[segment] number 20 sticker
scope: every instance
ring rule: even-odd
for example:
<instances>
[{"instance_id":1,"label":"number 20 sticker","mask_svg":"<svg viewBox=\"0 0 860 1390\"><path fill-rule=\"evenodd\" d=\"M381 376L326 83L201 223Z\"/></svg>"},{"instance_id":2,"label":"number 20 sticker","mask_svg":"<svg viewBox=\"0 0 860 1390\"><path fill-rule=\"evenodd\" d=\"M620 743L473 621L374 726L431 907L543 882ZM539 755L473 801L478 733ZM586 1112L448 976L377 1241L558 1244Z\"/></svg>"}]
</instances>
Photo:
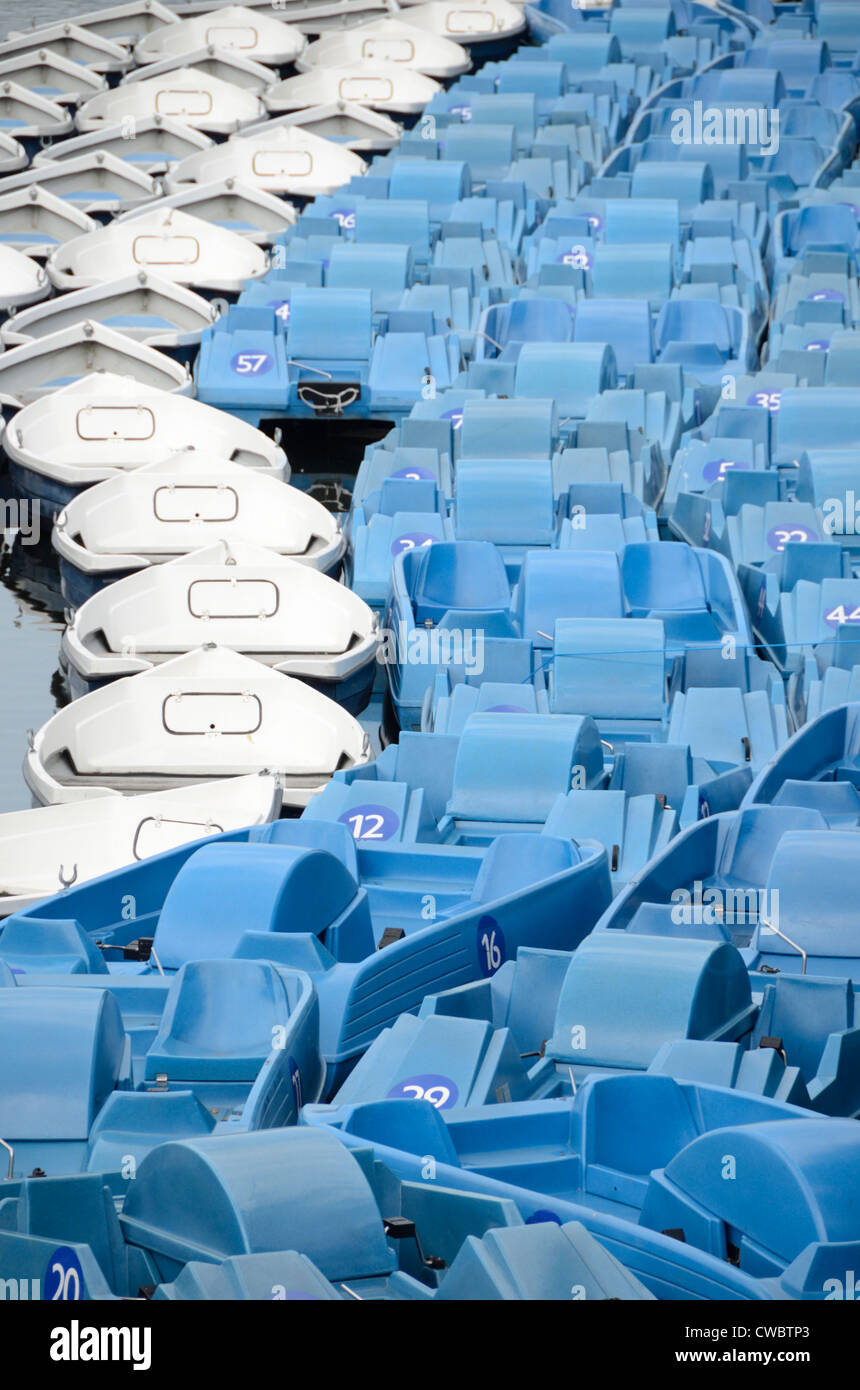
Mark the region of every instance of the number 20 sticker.
<instances>
[{"instance_id":1,"label":"number 20 sticker","mask_svg":"<svg viewBox=\"0 0 860 1390\"><path fill-rule=\"evenodd\" d=\"M58 1247L49 1258L43 1282L43 1301L77 1301L85 1297L85 1286L82 1268L77 1255L71 1247Z\"/></svg>"}]
</instances>

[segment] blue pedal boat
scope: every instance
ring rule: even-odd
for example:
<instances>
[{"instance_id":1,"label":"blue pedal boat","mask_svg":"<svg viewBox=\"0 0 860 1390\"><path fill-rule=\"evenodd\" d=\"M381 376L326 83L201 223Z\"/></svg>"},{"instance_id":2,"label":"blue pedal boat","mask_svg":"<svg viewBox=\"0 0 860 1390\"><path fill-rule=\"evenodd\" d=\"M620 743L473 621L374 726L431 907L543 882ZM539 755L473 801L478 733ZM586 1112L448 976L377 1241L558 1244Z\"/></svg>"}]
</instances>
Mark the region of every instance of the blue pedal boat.
<instances>
[{"instance_id":1,"label":"blue pedal boat","mask_svg":"<svg viewBox=\"0 0 860 1390\"><path fill-rule=\"evenodd\" d=\"M110 1198L112 1174L0 1183L8 1219L0 1233L0 1259L16 1280L43 1282L45 1294L59 1282L59 1296L67 1301L144 1297L172 1301L220 1299L403 1301L436 1298L571 1299L571 1287L580 1287L579 1298L649 1299L654 1296L576 1217L561 1228L528 1225L510 1198L397 1178L368 1144L352 1152L333 1131L296 1128L222 1139L205 1138L163 1144L145 1159L118 1212Z\"/></svg>"},{"instance_id":2,"label":"blue pedal boat","mask_svg":"<svg viewBox=\"0 0 860 1390\"><path fill-rule=\"evenodd\" d=\"M15 969L50 971L51 955L39 949L40 928L64 939L63 971L104 969L121 978L172 974L198 960L255 960L309 974L320 999L320 1049L328 1071L328 1088L337 1086L380 1030L439 988L490 976L524 944L567 950L579 943L610 903L611 889L607 851L598 842L499 834L488 847L384 844L368 850L346 822L281 821L274 825L211 838L193 854L181 848L69 890L7 920L0 949L11 927ZM386 807L365 808L366 828L385 823ZM68 936L77 938L77 950L69 953ZM235 903L245 904L237 920Z\"/></svg>"}]
</instances>

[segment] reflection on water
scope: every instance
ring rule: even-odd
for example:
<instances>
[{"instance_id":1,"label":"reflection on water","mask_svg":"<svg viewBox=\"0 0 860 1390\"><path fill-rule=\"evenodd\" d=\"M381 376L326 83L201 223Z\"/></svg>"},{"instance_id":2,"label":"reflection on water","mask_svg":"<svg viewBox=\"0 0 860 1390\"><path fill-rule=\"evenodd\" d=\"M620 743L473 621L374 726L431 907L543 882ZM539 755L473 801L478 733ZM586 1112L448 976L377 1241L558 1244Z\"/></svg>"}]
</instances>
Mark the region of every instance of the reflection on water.
<instances>
[{"instance_id":1,"label":"reflection on water","mask_svg":"<svg viewBox=\"0 0 860 1390\"><path fill-rule=\"evenodd\" d=\"M63 605L59 590L59 576L48 536L39 546L23 545L18 535L0 532L0 812L30 806L30 797L21 775L21 764L26 752L26 729L40 727L66 700L58 670L59 643L63 627ZM10 496L9 481L0 473L0 495Z\"/></svg>"}]
</instances>

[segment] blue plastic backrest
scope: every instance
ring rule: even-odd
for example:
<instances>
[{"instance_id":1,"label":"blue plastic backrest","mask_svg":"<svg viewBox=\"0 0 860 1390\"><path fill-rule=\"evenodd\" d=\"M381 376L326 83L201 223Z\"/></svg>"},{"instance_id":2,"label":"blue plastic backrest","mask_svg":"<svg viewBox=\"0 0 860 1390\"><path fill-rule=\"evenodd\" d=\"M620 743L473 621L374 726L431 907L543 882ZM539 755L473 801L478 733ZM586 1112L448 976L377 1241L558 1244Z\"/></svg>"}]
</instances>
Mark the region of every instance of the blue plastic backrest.
<instances>
[{"instance_id":1,"label":"blue plastic backrest","mask_svg":"<svg viewBox=\"0 0 860 1390\"><path fill-rule=\"evenodd\" d=\"M783 391L779 409L775 423L777 446L796 450L850 446L860 443L860 398L856 390L825 387L810 391L804 388L790 388Z\"/></svg>"},{"instance_id":2,"label":"blue plastic backrest","mask_svg":"<svg viewBox=\"0 0 860 1390\"><path fill-rule=\"evenodd\" d=\"M759 107L770 109L776 108L786 93L785 84L778 70L767 62L767 52L760 49L755 52L756 62L750 67L732 67L721 72L718 84L717 100L720 104Z\"/></svg>"},{"instance_id":3,"label":"blue plastic backrest","mask_svg":"<svg viewBox=\"0 0 860 1390\"><path fill-rule=\"evenodd\" d=\"M124 1217L136 1234L136 1243L146 1245L146 1233L152 1231L158 1250L168 1240L178 1259L184 1247L194 1259L201 1248L216 1257L276 1250L299 1250L314 1262L328 1279L335 1281L389 1273L396 1263L387 1245L379 1210L360 1163L338 1138L318 1128L292 1127L215 1139L208 1138L163 1144L143 1159L126 1201Z\"/></svg>"},{"instance_id":4,"label":"blue plastic backrest","mask_svg":"<svg viewBox=\"0 0 860 1390\"><path fill-rule=\"evenodd\" d=\"M155 1039L147 1052L146 1077L153 1078L162 1071L172 1080L233 1081L253 1082L276 1042L276 1028L285 1026L290 1012L283 982L277 970L268 963L245 960L201 960L184 963L173 982Z\"/></svg>"},{"instance_id":5,"label":"blue plastic backrest","mask_svg":"<svg viewBox=\"0 0 860 1390\"><path fill-rule=\"evenodd\" d=\"M466 162L445 160L433 161L399 158L394 160L389 181L389 198L393 200L427 200L429 204L454 203L471 194L471 180Z\"/></svg>"},{"instance_id":6,"label":"blue plastic backrest","mask_svg":"<svg viewBox=\"0 0 860 1390\"><path fill-rule=\"evenodd\" d=\"M97 1113L120 1079L125 1039L120 1011L114 996L106 990L94 989L35 988L4 989L0 994L0 1135L7 1140L85 1140Z\"/></svg>"},{"instance_id":7,"label":"blue plastic backrest","mask_svg":"<svg viewBox=\"0 0 860 1390\"><path fill-rule=\"evenodd\" d=\"M429 605L438 610L478 608L483 609L507 608L510 603L510 589L502 557L490 542L468 541L440 542L426 548L419 558L414 590L416 616Z\"/></svg>"},{"instance_id":8,"label":"blue plastic backrest","mask_svg":"<svg viewBox=\"0 0 860 1390\"><path fill-rule=\"evenodd\" d=\"M587 712L596 718L663 719L667 711L665 667L665 634L663 622L653 620L580 618L559 620L555 627L552 696L553 712L566 713Z\"/></svg>"},{"instance_id":9,"label":"blue plastic backrest","mask_svg":"<svg viewBox=\"0 0 860 1390\"><path fill-rule=\"evenodd\" d=\"M104 959L91 937L86 934L76 920L39 918L37 925L23 917L13 916L6 924L0 937L0 962L5 961L12 967L20 967L26 973L37 971L48 971L77 974L105 974L109 971Z\"/></svg>"},{"instance_id":10,"label":"blue plastic backrest","mask_svg":"<svg viewBox=\"0 0 860 1390\"><path fill-rule=\"evenodd\" d=\"M445 157L454 161L461 161L468 164L474 175L480 176L480 171L493 166L507 166L513 161L516 151L516 134L514 124L476 124L473 111L473 121L467 124L450 126L443 132L442 143Z\"/></svg>"},{"instance_id":11,"label":"blue plastic backrest","mask_svg":"<svg viewBox=\"0 0 860 1390\"><path fill-rule=\"evenodd\" d=\"M611 618L624 616L624 604L618 558L614 552L556 552L549 555L531 551L525 557L517 594L517 615L522 635L539 647L550 648L555 621L567 617L588 617Z\"/></svg>"},{"instance_id":12,"label":"blue plastic backrest","mask_svg":"<svg viewBox=\"0 0 860 1390\"><path fill-rule=\"evenodd\" d=\"M684 545L668 544L635 543L626 547L621 559L621 571L624 594L632 610L661 611L700 611L707 603L703 578L697 555L692 549Z\"/></svg>"},{"instance_id":13,"label":"blue plastic backrest","mask_svg":"<svg viewBox=\"0 0 860 1390\"><path fill-rule=\"evenodd\" d=\"M830 205L813 205L802 208L790 217L789 248L796 255L810 244L851 250L857 243L857 217L848 205L834 204Z\"/></svg>"},{"instance_id":14,"label":"blue plastic backrest","mask_svg":"<svg viewBox=\"0 0 860 1390\"><path fill-rule=\"evenodd\" d=\"M772 857L767 883L770 900L779 903L778 929L811 955L860 959L860 927L856 907L857 870L860 863L860 839L853 831L829 830L825 831L789 831L781 839ZM791 955L798 959L796 950L780 937L760 927L757 933L757 949L768 954Z\"/></svg>"},{"instance_id":15,"label":"blue plastic backrest","mask_svg":"<svg viewBox=\"0 0 860 1390\"><path fill-rule=\"evenodd\" d=\"M519 61L502 64L498 80L498 91L503 94L525 92L533 93L537 98L549 98L563 95L567 82L567 71L563 62L532 61Z\"/></svg>"},{"instance_id":16,"label":"blue plastic backrest","mask_svg":"<svg viewBox=\"0 0 860 1390\"><path fill-rule=\"evenodd\" d=\"M534 298L513 300L509 304L494 306L487 317L487 333L505 344L509 342L536 343L558 342L564 343L569 341L572 333L572 321L570 311L563 301L552 299Z\"/></svg>"},{"instance_id":17,"label":"blue plastic backrest","mask_svg":"<svg viewBox=\"0 0 860 1390\"><path fill-rule=\"evenodd\" d=\"M398 199L395 204L387 200L369 199L358 204L355 215L355 242L407 243L417 252L429 248L430 233L429 206L426 200L420 199L409 201Z\"/></svg>"},{"instance_id":18,"label":"blue plastic backrest","mask_svg":"<svg viewBox=\"0 0 860 1390\"><path fill-rule=\"evenodd\" d=\"M408 245L401 243L393 243L380 246L343 243L332 248L327 279L327 295L333 290L369 288L373 291L402 291L407 287L411 273L411 251Z\"/></svg>"},{"instance_id":19,"label":"blue plastic backrest","mask_svg":"<svg viewBox=\"0 0 860 1390\"><path fill-rule=\"evenodd\" d=\"M781 1037L788 1065L798 1066L807 1081L813 1079L817 1072L824 1044L831 1033L844 1031L854 1025L854 993L851 980L832 980L781 974L765 986L762 1005L756 1027L756 1036Z\"/></svg>"},{"instance_id":20,"label":"blue plastic backrest","mask_svg":"<svg viewBox=\"0 0 860 1390\"><path fill-rule=\"evenodd\" d=\"M713 178L711 169L706 160L692 159L684 162L663 160L648 160L642 159L634 170L631 185L631 199L678 197L682 219L688 219L695 207L713 196Z\"/></svg>"},{"instance_id":21,"label":"blue plastic backrest","mask_svg":"<svg viewBox=\"0 0 860 1390\"><path fill-rule=\"evenodd\" d=\"M668 301L661 309L656 325L655 338L658 347L662 347L671 342L713 343L720 352L728 353L731 347L731 339L727 316L723 306L713 301L705 300L673 300Z\"/></svg>"},{"instance_id":22,"label":"blue plastic backrest","mask_svg":"<svg viewBox=\"0 0 860 1390\"><path fill-rule=\"evenodd\" d=\"M555 342L527 343L523 345L516 364L515 387L517 396L530 398L552 396L562 417L584 417L594 396L604 389L613 389L617 384L617 373L614 352L607 344Z\"/></svg>"},{"instance_id":23,"label":"blue plastic backrest","mask_svg":"<svg viewBox=\"0 0 860 1390\"><path fill-rule=\"evenodd\" d=\"M372 301L370 291L361 289L329 290L296 287L292 292L288 344L289 356L300 359L335 360L368 359L371 348Z\"/></svg>"},{"instance_id":24,"label":"blue plastic backrest","mask_svg":"<svg viewBox=\"0 0 860 1390\"><path fill-rule=\"evenodd\" d=\"M672 198L638 198L634 200L626 199L608 200L606 204L605 221L605 240L608 244L662 242L678 247L680 239L680 211L678 201Z\"/></svg>"},{"instance_id":25,"label":"blue plastic backrest","mask_svg":"<svg viewBox=\"0 0 860 1390\"><path fill-rule=\"evenodd\" d=\"M583 1158L586 1169L593 1164L622 1173L644 1174L665 1164L701 1132L684 1088L669 1076L620 1075L586 1078L578 1094L576 1107L582 1110Z\"/></svg>"},{"instance_id":26,"label":"blue plastic backrest","mask_svg":"<svg viewBox=\"0 0 860 1390\"><path fill-rule=\"evenodd\" d=\"M647 300L594 299L580 302L577 307L574 329L574 342L608 343L614 348L619 373L628 375L636 366L653 362L653 351L651 317Z\"/></svg>"},{"instance_id":27,"label":"blue plastic backrest","mask_svg":"<svg viewBox=\"0 0 860 1390\"><path fill-rule=\"evenodd\" d=\"M319 935L352 904L358 886L343 864L323 851L277 845L212 843L197 850L183 863L165 898L155 935L155 948L164 968L177 968L190 959L230 957L244 931L287 931Z\"/></svg>"},{"instance_id":28,"label":"blue plastic backrest","mask_svg":"<svg viewBox=\"0 0 860 1390\"><path fill-rule=\"evenodd\" d=\"M461 458L457 471L456 512L456 536L464 540L487 540L500 544L544 546L551 544L554 533L554 497L551 461L502 459L494 460Z\"/></svg>"},{"instance_id":29,"label":"blue plastic backrest","mask_svg":"<svg viewBox=\"0 0 860 1390\"><path fill-rule=\"evenodd\" d=\"M586 937L574 954L560 994L552 1039L546 1053L559 1061L644 1070L667 1038L706 1038L720 1032L751 1008L750 980L739 952L730 944L601 931Z\"/></svg>"},{"instance_id":30,"label":"blue plastic backrest","mask_svg":"<svg viewBox=\"0 0 860 1390\"><path fill-rule=\"evenodd\" d=\"M582 862L580 851L571 839L545 835L527 837L517 833L498 835L487 848L471 894L472 903L486 903L512 895L568 870Z\"/></svg>"},{"instance_id":31,"label":"blue plastic backrest","mask_svg":"<svg viewBox=\"0 0 860 1390\"><path fill-rule=\"evenodd\" d=\"M550 457L557 430L555 405L551 399L505 400L470 399L464 403L460 441L461 458L530 458L545 459Z\"/></svg>"},{"instance_id":32,"label":"blue plastic backrest","mask_svg":"<svg viewBox=\"0 0 860 1390\"><path fill-rule=\"evenodd\" d=\"M448 814L458 818L542 825L558 796L570 790L574 767L602 762L597 731L592 721L561 717L550 719L540 715L475 714L469 719L460 739Z\"/></svg>"}]
</instances>

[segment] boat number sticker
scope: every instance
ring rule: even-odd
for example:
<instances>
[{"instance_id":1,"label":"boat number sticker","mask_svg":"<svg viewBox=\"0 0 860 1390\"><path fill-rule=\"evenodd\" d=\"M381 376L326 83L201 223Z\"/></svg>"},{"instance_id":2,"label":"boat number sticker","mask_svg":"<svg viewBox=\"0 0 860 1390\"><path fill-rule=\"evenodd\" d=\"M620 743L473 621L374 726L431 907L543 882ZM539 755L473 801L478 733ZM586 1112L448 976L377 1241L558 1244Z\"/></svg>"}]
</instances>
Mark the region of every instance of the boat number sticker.
<instances>
[{"instance_id":1,"label":"boat number sticker","mask_svg":"<svg viewBox=\"0 0 860 1390\"><path fill-rule=\"evenodd\" d=\"M827 288L815 291L806 296L807 302L845 302L845 295L841 292L834 289Z\"/></svg>"},{"instance_id":2,"label":"boat number sticker","mask_svg":"<svg viewBox=\"0 0 860 1390\"><path fill-rule=\"evenodd\" d=\"M355 840L366 841L385 841L395 835L400 825L400 819L396 812L385 806L368 804L359 806L352 810L345 812L339 817L339 821L349 827Z\"/></svg>"},{"instance_id":3,"label":"boat number sticker","mask_svg":"<svg viewBox=\"0 0 860 1390\"><path fill-rule=\"evenodd\" d=\"M290 1056L288 1059L288 1068L295 1109L297 1118L303 1104L303 1095L300 1068L294 1057Z\"/></svg>"},{"instance_id":4,"label":"boat number sticker","mask_svg":"<svg viewBox=\"0 0 860 1390\"><path fill-rule=\"evenodd\" d=\"M816 531L806 526L797 526L784 525L773 527L768 533L766 539L769 548L781 554L788 543L806 543L819 541L819 537Z\"/></svg>"},{"instance_id":5,"label":"boat number sticker","mask_svg":"<svg viewBox=\"0 0 860 1390\"><path fill-rule=\"evenodd\" d=\"M440 418L450 420L454 430L458 430L462 427L463 415L463 409L460 407L444 412Z\"/></svg>"},{"instance_id":6,"label":"boat number sticker","mask_svg":"<svg viewBox=\"0 0 860 1390\"><path fill-rule=\"evenodd\" d=\"M593 257L583 245L577 244L555 258L557 262L590 271L593 265Z\"/></svg>"},{"instance_id":7,"label":"boat number sticker","mask_svg":"<svg viewBox=\"0 0 860 1390\"><path fill-rule=\"evenodd\" d=\"M419 532L406 533L395 540L391 546L391 553L394 557L406 551L431 545L436 538L427 533Z\"/></svg>"},{"instance_id":8,"label":"boat number sticker","mask_svg":"<svg viewBox=\"0 0 860 1390\"><path fill-rule=\"evenodd\" d=\"M450 107L450 114L460 116L462 122L470 122L472 118L472 108L468 105L458 105Z\"/></svg>"},{"instance_id":9,"label":"boat number sticker","mask_svg":"<svg viewBox=\"0 0 860 1390\"><path fill-rule=\"evenodd\" d=\"M263 375L270 371L274 364L272 356L264 352L243 352L234 355L231 359L230 364L231 369L234 373L242 375Z\"/></svg>"},{"instance_id":10,"label":"boat number sticker","mask_svg":"<svg viewBox=\"0 0 860 1390\"><path fill-rule=\"evenodd\" d=\"M560 1225L562 1224L561 1218L556 1214L546 1209L539 1209L526 1219L525 1224L531 1224L554 1223Z\"/></svg>"},{"instance_id":11,"label":"boat number sticker","mask_svg":"<svg viewBox=\"0 0 860 1390\"><path fill-rule=\"evenodd\" d=\"M340 227L346 230L354 230L356 218L354 211L344 210L337 210L330 212L329 217L337 221Z\"/></svg>"},{"instance_id":12,"label":"boat number sticker","mask_svg":"<svg viewBox=\"0 0 860 1390\"><path fill-rule=\"evenodd\" d=\"M290 302L287 300L273 300L268 302L268 307L274 308L276 316L284 323L288 323L290 316Z\"/></svg>"},{"instance_id":13,"label":"boat number sticker","mask_svg":"<svg viewBox=\"0 0 860 1390\"><path fill-rule=\"evenodd\" d=\"M71 1247L58 1247L49 1258L43 1281L43 1301L80 1301L85 1295L85 1286L82 1268L77 1255Z\"/></svg>"},{"instance_id":14,"label":"boat number sticker","mask_svg":"<svg viewBox=\"0 0 860 1390\"><path fill-rule=\"evenodd\" d=\"M486 977L492 976L505 961L505 941L503 932L494 917L485 914L479 921L477 931L477 944L479 964L482 974Z\"/></svg>"},{"instance_id":15,"label":"boat number sticker","mask_svg":"<svg viewBox=\"0 0 860 1390\"><path fill-rule=\"evenodd\" d=\"M748 462L740 460L739 461L721 458L708 461L704 466L702 472L703 482L712 483L723 480L727 472L731 470L744 471L749 471L751 466Z\"/></svg>"},{"instance_id":16,"label":"boat number sticker","mask_svg":"<svg viewBox=\"0 0 860 1390\"><path fill-rule=\"evenodd\" d=\"M522 706L511 704L500 704L487 708L486 713L501 712L520 713L524 714L528 711Z\"/></svg>"},{"instance_id":17,"label":"boat number sticker","mask_svg":"<svg viewBox=\"0 0 860 1390\"><path fill-rule=\"evenodd\" d=\"M405 467L392 473L390 477L396 479L419 480L434 480L434 475L431 471L414 465L409 467Z\"/></svg>"},{"instance_id":18,"label":"boat number sticker","mask_svg":"<svg viewBox=\"0 0 860 1390\"><path fill-rule=\"evenodd\" d=\"M834 628L844 624L860 625L860 605L851 601L837 604L825 612L824 619L827 624Z\"/></svg>"},{"instance_id":19,"label":"boat number sticker","mask_svg":"<svg viewBox=\"0 0 860 1390\"><path fill-rule=\"evenodd\" d=\"M814 351L827 351L830 346L830 340L815 340L806 344L805 351L809 352Z\"/></svg>"},{"instance_id":20,"label":"boat number sticker","mask_svg":"<svg viewBox=\"0 0 860 1390\"><path fill-rule=\"evenodd\" d=\"M746 404L749 406L755 406L766 408L772 413L776 413L779 411L781 402L781 390L775 390L770 392L762 391L758 391L751 394L748 398Z\"/></svg>"},{"instance_id":21,"label":"boat number sticker","mask_svg":"<svg viewBox=\"0 0 860 1390\"><path fill-rule=\"evenodd\" d=\"M587 217L588 225L595 231L599 231L603 225L602 218L596 214L592 214Z\"/></svg>"},{"instance_id":22,"label":"boat number sticker","mask_svg":"<svg viewBox=\"0 0 860 1390\"><path fill-rule=\"evenodd\" d=\"M421 1074L408 1078L392 1087L387 1094L386 1099L425 1099L437 1109L447 1109L456 1105L459 1095L458 1087L452 1079L443 1075L431 1074Z\"/></svg>"}]
</instances>

